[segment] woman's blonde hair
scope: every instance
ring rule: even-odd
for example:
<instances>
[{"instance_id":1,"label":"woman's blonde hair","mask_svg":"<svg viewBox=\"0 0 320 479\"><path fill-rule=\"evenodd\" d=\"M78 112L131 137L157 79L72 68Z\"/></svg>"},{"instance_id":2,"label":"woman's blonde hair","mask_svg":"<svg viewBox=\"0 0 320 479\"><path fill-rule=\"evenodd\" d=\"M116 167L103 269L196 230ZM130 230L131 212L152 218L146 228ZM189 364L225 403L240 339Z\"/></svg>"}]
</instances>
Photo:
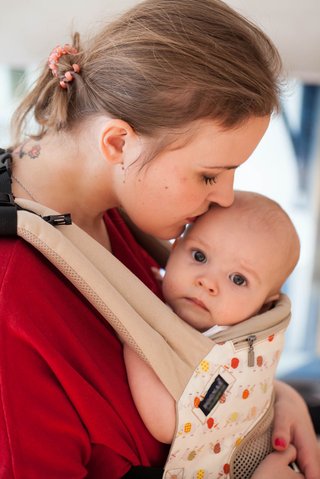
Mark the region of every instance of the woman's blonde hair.
<instances>
[{"instance_id":1,"label":"woman's blonde hair","mask_svg":"<svg viewBox=\"0 0 320 479\"><path fill-rule=\"evenodd\" d=\"M48 131L70 130L80 121L93 115L104 114L127 121L137 133L156 137L161 131L178 129L200 118L213 118L226 128L236 126L250 117L267 115L278 109L280 61L278 52L268 37L256 26L219 0L145 0L108 25L85 45L81 46L78 33L74 35L73 44L79 53L61 56L58 66L58 79L53 76L47 65L33 88L16 111L12 121L16 139L20 138L27 118L31 113L39 126L39 132L32 137L39 139ZM75 74L67 89L61 88L59 81L74 63L79 64L82 70Z\"/></svg>"}]
</instances>

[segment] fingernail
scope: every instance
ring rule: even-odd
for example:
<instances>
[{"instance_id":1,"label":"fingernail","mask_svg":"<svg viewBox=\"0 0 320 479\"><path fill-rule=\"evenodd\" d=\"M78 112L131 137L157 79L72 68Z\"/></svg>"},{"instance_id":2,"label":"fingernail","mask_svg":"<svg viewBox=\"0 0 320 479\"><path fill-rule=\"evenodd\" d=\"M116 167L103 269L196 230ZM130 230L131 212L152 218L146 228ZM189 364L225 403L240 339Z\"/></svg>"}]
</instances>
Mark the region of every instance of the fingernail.
<instances>
[{"instance_id":1,"label":"fingernail","mask_svg":"<svg viewBox=\"0 0 320 479\"><path fill-rule=\"evenodd\" d=\"M286 441L284 439L280 438L276 438L274 442L276 447L286 448Z\"/></svg>"}]
</instances>

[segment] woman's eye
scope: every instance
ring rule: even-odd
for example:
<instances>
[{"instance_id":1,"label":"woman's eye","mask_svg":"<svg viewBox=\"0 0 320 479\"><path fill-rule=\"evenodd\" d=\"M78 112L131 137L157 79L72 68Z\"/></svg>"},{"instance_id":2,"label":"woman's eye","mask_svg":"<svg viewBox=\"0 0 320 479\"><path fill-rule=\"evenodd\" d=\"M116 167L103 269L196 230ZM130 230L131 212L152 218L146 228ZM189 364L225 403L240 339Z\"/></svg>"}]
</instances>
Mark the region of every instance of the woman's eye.
<instances>
[{"instance_id":1,"label":"woman's eye","mask_svg":"<svg viewBox=\"0 0 320 479\"><path fill-rule=\"evenodd\" d=\"M193 259L197 262L204 263L208 260L207 259L204 253L203 254L200 250L196 250L192 252L192 255Z\"/></svg>"},{"instance_id":2,"label":"woman's eye","mask_svg":"<svg viewBox=\"0 0 320 479\"><path fill-rule=\"evenodd\" d=\"M245 286L247 283L247 281L245 277L240 274L236 273L234 273L229 276L230 279L235 285L240 286Z\"/></svg>"},{"instance_id":3,"label":"woman's eye","mask_svg":"<svg viewBox=\"0 0 320 479\"><path fill-rule=\"evenodd\" d=\"M216 183L217 181L217 177L215 176L211 176L213 177L205 176L204 174L203 179L206 185L211 185Z\"/></svg>"}]
</instances>

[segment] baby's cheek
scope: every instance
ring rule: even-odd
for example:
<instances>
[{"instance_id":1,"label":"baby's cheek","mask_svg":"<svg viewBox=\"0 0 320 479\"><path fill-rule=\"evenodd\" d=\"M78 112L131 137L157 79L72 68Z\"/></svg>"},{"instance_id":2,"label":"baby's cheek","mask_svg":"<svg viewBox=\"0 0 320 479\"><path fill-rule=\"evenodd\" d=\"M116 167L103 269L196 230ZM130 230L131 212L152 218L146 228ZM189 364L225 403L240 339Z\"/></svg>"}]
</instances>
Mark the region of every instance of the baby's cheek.
<instances>
[{"instance_id":1,"label":"baby's cheek","mask_svg":"<svg viewBox=\"0 0 320 479\"><path fill-rule=\"evenodd\" d=\"M162 289L163 294L166 300L170 295L170 288L169 279L167 274L165 274L163 278Z\"/></svg>"},{"instance_id":2,"label":"baby's cheek","mask_svg":"<svg viewBox=\"0 0 320 479\"><path fill-rule=\"evenodd\" d=\"M164 279L163 280L163 294L167 302L172 301L174 301L179 295L179 286L175 280L170 276L172 275L165 275Z\"/></svg>"}]
</instances>

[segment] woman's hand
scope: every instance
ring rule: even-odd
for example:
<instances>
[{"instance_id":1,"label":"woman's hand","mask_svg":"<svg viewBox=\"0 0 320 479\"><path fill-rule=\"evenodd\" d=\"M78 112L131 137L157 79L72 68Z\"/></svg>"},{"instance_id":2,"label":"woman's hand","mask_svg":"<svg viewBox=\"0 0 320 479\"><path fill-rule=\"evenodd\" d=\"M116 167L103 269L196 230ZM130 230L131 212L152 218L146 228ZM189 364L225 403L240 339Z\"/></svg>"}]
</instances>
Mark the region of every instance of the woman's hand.
<instances>
[{"instance_id":1,"label":"woman's hand","mask_svg":"<svg viewBox=\"0 0 320 479\"><path fill-rule=\"evenodd\" d=\"M290 386L282 382L276 381L275 386L276 393L275 410L273 437L273 446L278 451L283 451L287 448L289 444L293 444L297 452L297 457L296 461L305 478L308 479L320 479L320 450L309 413L306 404L300 395ZM299 477L295 472L295 479ZM272 477L275 479L273 470ZM292 477L288 474L288 478ZM282 477L287 478L287 476Z\"/></svg>"},{"instance_id":2,"label":"woman's hand","mask_svg":"<svg viewBox=\"0 0 320 479\"><path fill-rule=\"evenodd\" d=\"M256 470L251 479L302 479L306 477L302 474L296 472L288 465L296 459L296 452L295 448L291 445L284 451L280 452L277 451L270 454L265 458Z\"/></svg>"}]
</instances>

